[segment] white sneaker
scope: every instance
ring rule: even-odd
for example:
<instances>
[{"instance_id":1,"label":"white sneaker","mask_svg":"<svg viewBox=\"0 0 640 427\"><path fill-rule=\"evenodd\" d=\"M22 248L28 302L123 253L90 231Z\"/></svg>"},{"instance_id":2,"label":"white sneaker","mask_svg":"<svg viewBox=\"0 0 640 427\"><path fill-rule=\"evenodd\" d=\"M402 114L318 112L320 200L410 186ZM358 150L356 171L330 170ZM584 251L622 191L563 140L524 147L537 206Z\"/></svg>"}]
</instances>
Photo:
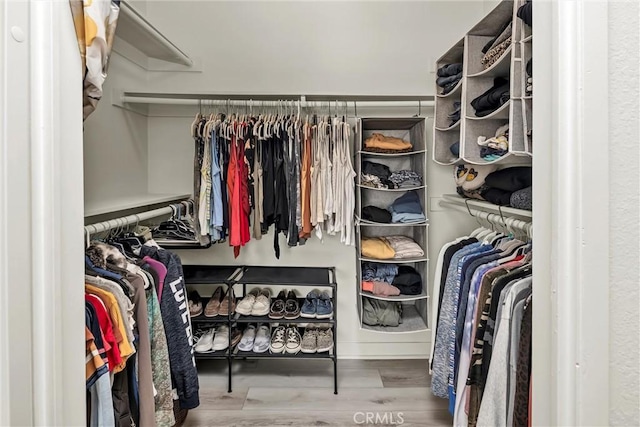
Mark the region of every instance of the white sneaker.
<instances>
[{"instance_id":1,"label":"white sneaker","mask_svg":"<svg viewBox=\"0 0 640 427\"><path fill-rule=\"evenodd\" d=\"M212 347L213 351L224 350L228 348L229 344L229 328L225 325L221 325L217 330L215 336L213 340Z\"/></svg>"},{"instance_id":2,"label":"white sneaker","mask_svg":"<svg viewBox=\"0 0 640 427\"><path fill-rule=\"evenodd\" d=\"M291 326L286 329L286 340L285 349L287 353L292 354L296 354L300 351L301 347L301 343L302 339L297 327Z\"/></svg>"},{"instance_id":3,"label":"white sneaker","mask_svg":"<svg viewBox=\"0 0 640 427\"><path fill-rule=\"evenodd\" d=\"M202 353L213 352L213 342L215 333L215 329L211 328L200 338L194 348L195 352Z\"/></svg>"},{"instance_id":4,"label":"white sneaker","mask_svg":"<svg viewBox=\"0 0 640 427\"><path fill-rule=\"evenodd\" d=\"M260 292L260 288L254 288L240 301L236 307L236 311L242 315L246 315L248 316L252 314L253 306Z\"/></svg>"},{"instance_id":5,"label":"white sneaker","mask_svg":"<svg viewBox=\"0 0 640 427\"><path fill-rule=\"evenodd\" d=\"M251 315L254 316L265 316L269 314L271 301L271 297L270 290L265 288L261 290L259 294L256 298L252 308Z\"/></svg>"},{"instance_id":6,"label":"white sneaker","mask_svg":"<svg viewBox=\"0 0 640 427\"><path fill-rule=\"evenodd\" d=\"M283 353L285 348L285 334L286 328L283 326L278 326L274 331L272 335L269 349L271 353Z\"/></svg>"},{"instance_id":7,"label":"white sneaker","mask_svg":"<svg viewBox=\"0 0 640 427\"><path fill-rule=\"evenodd\" d=\"M256 327L252 325L249 325L242 335L242 339L240 340L240 344L238 344L238 350L243 351L249 351L253 350L253 344L256 338Z\"/></svg>"},{"instance_id":8,"label":"white sneaker","mask_svg":"<svg viewBox=\"0 0 640 427\"><path fill-rule=\"evenodd\" d=\"M269 350L270 342L270 328L266 325L260 325L257 332L253 348L253 351L257 353L263 353Z\"/></svg>"}]
</instances>

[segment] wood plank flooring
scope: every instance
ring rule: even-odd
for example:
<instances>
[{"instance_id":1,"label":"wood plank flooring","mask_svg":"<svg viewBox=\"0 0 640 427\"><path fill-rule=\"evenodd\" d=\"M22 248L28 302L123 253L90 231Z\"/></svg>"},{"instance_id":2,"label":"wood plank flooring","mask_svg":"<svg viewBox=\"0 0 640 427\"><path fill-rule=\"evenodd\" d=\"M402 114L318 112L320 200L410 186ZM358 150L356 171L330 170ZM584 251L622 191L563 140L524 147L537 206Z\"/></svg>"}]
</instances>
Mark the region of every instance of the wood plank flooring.
<instances>
[{"instance_id":1,"label":"wood plank flooring","mask_svg":"<svg viewBox=\"0 0 640 427\"><path fill-rule=\"evenodd\" d=\"M452 419L447 410L447 401L432 396L426 360L339 360L338 365L338 395L333 395L333 363L327 360L260 360L234 361L233 392L227 393L227 361L198 361L198 368L200 375L200 407L190 411L184 426L257 427L286 426L295 427L318 426L407 426L444 427L452 425Z\"/></svg>"}]
</instances>

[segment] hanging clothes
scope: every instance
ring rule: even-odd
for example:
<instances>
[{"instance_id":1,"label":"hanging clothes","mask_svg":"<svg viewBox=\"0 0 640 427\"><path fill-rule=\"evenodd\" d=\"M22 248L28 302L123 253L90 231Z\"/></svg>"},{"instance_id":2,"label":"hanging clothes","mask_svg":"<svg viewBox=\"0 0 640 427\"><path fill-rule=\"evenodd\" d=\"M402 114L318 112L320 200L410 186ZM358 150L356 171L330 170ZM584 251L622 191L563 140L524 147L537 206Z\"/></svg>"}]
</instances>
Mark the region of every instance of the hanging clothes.
<instances>
[{"instance_id":1,"label":"hanging clothes","mask_svg":"<svg viewBox=\"0 0 640 427\"><path fill-rule=\"evenodd\" d=\"M258 240L274 226L274 252L277 259L281 256L279 233L287 236L287 247L302 246L314 234L321 241L325 235L340 235L341 243L354 246L355 176L350 153L351 129L345 118L314 116L312 122L293 116L274 115L253 117L216 115L212 114L207 118L197 115L192 124L191 133L195 144L194 167L194 192L196 199L199 235L210 239L212 243L223 242L228 234L235 256L239 256L241 247L248 243L252 237Z\"/></svg>"},{"instance_id":2,"label":"hanging clothes","mask_svg":"<svg viewBox=\"0 0 640 427\"><path fill-rule=\"evenodd\" d=\"M528 406L523 400L529 389L526 355L520 358L520 338L523 333L526 339L529 326L525 320L525 301L531 297L531 245L515 238L487 230L476 230L475 232L445 245L438 256L432 304L432 345L431 354L432 392L437 396L448 399L455 426L498 425L513 425L516 417L516 390L520 379L518 413L521 420Z\"/></svg>"}]
</instances>

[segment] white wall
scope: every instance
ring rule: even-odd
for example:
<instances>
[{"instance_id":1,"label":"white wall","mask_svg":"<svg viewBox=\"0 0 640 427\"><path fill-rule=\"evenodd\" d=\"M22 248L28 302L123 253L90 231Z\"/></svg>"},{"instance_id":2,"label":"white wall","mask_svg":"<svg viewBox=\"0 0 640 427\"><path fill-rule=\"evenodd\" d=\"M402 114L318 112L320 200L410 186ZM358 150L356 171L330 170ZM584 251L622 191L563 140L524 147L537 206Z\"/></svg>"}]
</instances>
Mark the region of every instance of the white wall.
<instances>
[{"instance_id":1,"label":"white wall","mask_svg":"<svg viewBox=\"0 0 640 427\"><path fill-rule=\"evenodd\" d=\"M196 93L398 95L432 94L434 89L431 63L484 15L482 2L179 2L152 2L147 5L149 18L192 56L202 58L204 73L150 73L149 86L158 91ZM331 237L323 243L313 240L303 247L289 249L283 241L280 262L274 258L272 235L250 242L235 261L230 248L224 245L201 251L181 251L180 255L186 263L223 264L336 265L339 285L339 351L341 357L426 357L428 334L384 335L359 330L356 306L356 265L354 249L343 245ZM192 188L193 142L187 132L196 108L156 107L151 109L149 121L149 188L151 192L189 192ZM476 224L465 215L439 211L435 202L436 212L428 211L431 222L429 247L432 272L438 252L443 243L471 228ZM455 192L450 167L441 167L427 160L430 197ZM417 113L417 108L369 111L358 108L359 115L413 115ZM428 130L428 145L430 149L431 134ZM433 114L423 107L422 114Z\"/></svg>"},{"instance_id":2,"label":"white wall","mask_svg":"<svg viewBox=\"0 0 640 427\"><path fill-rule=\"evenodd\" d=\"M147 146L148 137L146 117L114 106L111 102L113 88L133 88L137 90L144 90L147 80L146 71L113 51L109 67L108 74L103 90L103 98L98 104L97 108L87 119L84 124L84 180L85 210L90 210L116 200L148 193L147 170L148 161Z\"/></svg>"},{"instance_id":3,"label":"white wall","mask_svg":"<svg viewBox=\"0 0 640 427\"><path fill-rule=\"evenodd\" d=\"M638 122L640 116L639 103L640 95L639 82L640 62L639 58L640 46L640 9L637 2L620 1L609 3L609 94L610 175L610 282L610 424L618 426L640 425L640 348L639 335L640 331L639 292L640 277L638 261L640 257L639 248L640 196L639 151L640 130Z\"/></svg>"}]
</instances>

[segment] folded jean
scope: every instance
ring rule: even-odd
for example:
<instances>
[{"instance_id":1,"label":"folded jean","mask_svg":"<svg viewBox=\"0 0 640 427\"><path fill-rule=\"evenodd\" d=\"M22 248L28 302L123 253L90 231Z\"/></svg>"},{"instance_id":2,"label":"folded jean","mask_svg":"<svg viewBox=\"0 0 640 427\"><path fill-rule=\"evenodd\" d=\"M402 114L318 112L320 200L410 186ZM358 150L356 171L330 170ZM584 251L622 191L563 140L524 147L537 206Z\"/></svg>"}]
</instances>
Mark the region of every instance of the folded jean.
<instances>
[{"instance_id":1,"label":"folded jean","mask_svg":"<svg viewBox=\"0 0 640 427\"><path fill-rule=\"evenodd\" d=\"M414 191L410 191L399 197L393 202L389 209L393 214L393 212L400 213L408 213L419 214L423 213L418 194Z\"/></svg>"},{"instance_id":2,"label":"folded jean","mask_svg":"<svg viewBox=\"0 0 640 427\"><path fill-rule=\"evenodd\" d=\"M458 74L450 76L444 77L438 77L436 81L436 84L441 87L444 87L449 84L455 82L457 83L462 77L462 73L458 73Z\"/></svg>"},{"instance_id":3,"label":"folded jean","mask_svg":"<svg viewBox=\"0 0 640 427\"><path fill-rule=\"evenodd\" d=\"M426 218L423 213L418 214L410 213L402 213L392 212L392 223L410 223L423 222Z\"/></svg>"},{"instance_id":4,"label":"folded jean","mask_svg":"<svg viewBox=\"0 0 640 427\"><path fill-rule=\"evenodd\" d=\"M387 264L372 262L362 262L362 279L366 281L377 281L391 283L394 279L398 272L398 266L394 264Z\"/></svg>"},{"instance_id":5,"label":"folded jean","mask_svg":"<svg viewBox=\"0 0 640 427\"><path fill-rule=\"evenodd\" d=\"M437 70L437 76L440 77L454 76L462 72L463 64L461 63L455 63L453 64L447 64Z\"/></svg>"},{"instance_id":6,"label":"folded jean","mask_svg":"<svg viewBox=\"0 0 640 427\"><path fill-rule=\"evenodd\" d=\"M478 97L471 101L471 105L476 111L476 116L487 115L494 111L504 104L509 98L510 89L509 86L509 81L501 77L496 77L494 80L494 85Z\"/></svg>"},{"instance_id":7,"label":"folded jean","mask_svg":"<svg viewBox=\"0 0 640 427\"><path fill-rule=\"evenodd\" d=\"M443 86L442 95L445 95L452 91L457 86L461 79L458 79L450 83L445 86Z\"/></svg>"}]
</instances>

